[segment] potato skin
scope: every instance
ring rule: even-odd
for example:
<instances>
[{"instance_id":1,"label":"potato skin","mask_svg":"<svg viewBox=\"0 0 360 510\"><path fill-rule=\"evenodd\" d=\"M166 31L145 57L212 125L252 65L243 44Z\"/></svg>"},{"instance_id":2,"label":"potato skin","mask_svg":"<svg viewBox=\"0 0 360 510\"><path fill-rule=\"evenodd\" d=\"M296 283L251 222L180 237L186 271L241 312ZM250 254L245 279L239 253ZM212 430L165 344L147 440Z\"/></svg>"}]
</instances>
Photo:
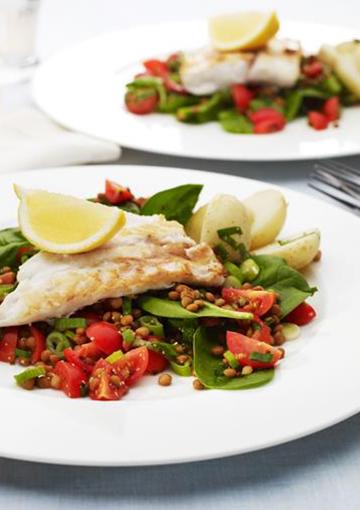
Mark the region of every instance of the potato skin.
<instances>
[{"instance_id":1,"label":"potato skin","mask_svg":"<svg viewBox=\"0 0 360 510\"><path fill-rule=\"evenodd\" d=\"M287 204L285 198L281 192L272 189L268 189L254 194L245 199L243 203L253 218L251 230L251 239L250 246L252 250L260 248L273 242L281 230L285 222L287 213Z\"/></svg>"},{"instance_id":2,"label":"potato skin","mask_svg":"<svg viewBox=\"0 0 360 510\"><path fill-rule=\"evenodd\" d=\"M278 241L253 251L252 254L257 255L273 255L281 257L293 268L299 270L311 263L318 252L320 244L320 234L319 230L314 230L314 231L293 236L291 239L283 240L286 244L280 244Z\"/></svg>"}]
</instances>

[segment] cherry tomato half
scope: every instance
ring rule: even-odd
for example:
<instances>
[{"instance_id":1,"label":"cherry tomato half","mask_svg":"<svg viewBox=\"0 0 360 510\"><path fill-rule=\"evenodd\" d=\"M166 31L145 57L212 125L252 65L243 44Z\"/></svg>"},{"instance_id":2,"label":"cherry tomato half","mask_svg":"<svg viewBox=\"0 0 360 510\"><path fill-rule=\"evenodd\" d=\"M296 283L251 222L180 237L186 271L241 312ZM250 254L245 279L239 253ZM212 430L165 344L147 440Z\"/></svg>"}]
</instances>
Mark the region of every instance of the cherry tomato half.
<instances>
[{"instance_id":1,"label":"cherry tomato half","mask_svg":"<svg viewBox=\"0 0 360 510\"><path fill-rule=\"evenodd\" d=\"M323 71L323 65L320 61L316 60L312 60L314 61L308 63L303 66L302 70L304 75L309 78L315 78L321 75Z\"/></svg>"},{"instance_id":2,"label":"cherry tomato half","mask_svg":"<svg viewBox=\"0 0 360 510\"><path fill-rule=\"evenodd\" d=\"M129 390L125 383L124 379L119 376L113 365L104 359L100 359L94 367L89 383L89 389L90 387L89 395L91 399L96 400L109 401L118 400Z\"/></svg>"},{"instance_id":3,"label":"cherry tomato half","mask_svg":"<svg viewBox=\"0 0 360 510\"><path fill-rule=\"evenodd\" d=\"M139 88L139 89L128 91L125 96L125 103L128 110L132 113L140 115L147 114L151 113L155 111L158 103L158 96L155 90L148 89L144 88L144 89Z\"/></svg>"},{"instance_id":4,"label":"cherry tomato half","mask_svg":"<svg viewBox=\"0 0 360 510\"><path fill-rule=\"evenodd\" d=\"M337 120L340 118L341 110L339 98L337 95L326 100L323 106L323 112L329 121L332 122Z\"/></svg>"},{"instance_id":5,"label":"cherry tomato half","mask_svg":"<svg viewBox=\"0 0 360 510\"><path fill-rule=\"evenodd\" d=\"M73 398L77 398L81 397L81 386L87 383L87 377L85 373L78 367L68 362L62 360L56 363L54 370L54 373L59 376L61 383L61 389L68 397Z\"/></svg>"},{"instance_id":6,"label":"cherry tomato half","mask_svg":"<svg viewBox=\"0 0 360 510\"><path fill-rule=\"evenodd\" d=\"M129 351L121 358L113 364L115 370L122 380L125 380L127 386L131 386L137 382L144 374L148 366L149 358L149 350L145 347L139 347Z\"/></svg>"},{"instance_id":7,"label":"cherry tomato half","mask_svg":"<svg viewBox=\"0 0 360 510\"><path fill-rule=\"evenodd\" d=\"M31 359L31 363L33 364L41 360L41 354L45 349L46 347L45 336L40 329L39 329L34 326L30 326L30 329L31 335L35 340L35 346L32 352Z\"/></svg>"},{"instance_id":8,"label":"cherry tomato half","mask_svg":"<svg viewBox=\"0 0 360 510\"><path fill-rule=\"evenodd\" d=\"M112 204L117 205L127 201L131 201L134 197L129 188L124 187L114 182L115 181L105 180L105 196L108 201Z\"/></svg>"},{"instance_id":9,"label":"cherry tomato half","mask_svg":"<svg viewBox=\"0 0 360 510\"><path fill-rule=\"evenodd\" d=\"M107 355L111 354L113 352L122 348L122 337L120 333L114 325L104 321L92 323L86 330L86 334L89 339L95 344L97 348Z\"/></svg>"},{"instance_id":10,"label":"cherry tomato half","mask_svg":"<svg viewBox=\"0 0 360 510\"><path fill-rule=\"evenodd\" d=\"M236 84L231 86L231 94L236 108L239 112L243 112L247 110L250 102L254 98L254 93L247 87L241 84Z\"/></svg>"},{"instance_id":11,"label":"cherry tomato half","mask_svg":"<svg viewBox=\"0 0 360 510\"><path fill-rule=\"evenodd\" d=\"M327 128L329 123L329 120L325 114L317 111L309 111L308 114L308 122L311 127L312 127L316 130L323 130Z\"/></svg>"},{"instance_id":12,"label":"cherry tomato half","mask_svg":"<svg viewBox=\"0 0 360 510\"><path fill-rule=\"evenodd\" d=\"M243 366L249 365L255 369L272 368L283 356L283 350L278 349L264 342L259 341L236 332L227 331L226 336L227 348L235 355L239 355L244 355L238 358L239 363ZM271 354L272 356L271 360L267 361L261 361L251 358L252 353L256 353L261 355Z\"/></svg>"},{"instance_id":13,"label":"cherry tomato half","mask_svg":"<svg viewBox=\"0 0 360 510\"><path fill-rule=\"evenodd\" d=\"M4 329L3 337L0 340L0 361L6 362L11 364L15 362L15 356L16 358L15 351L17 346L18 332L18 327L9 327Z\"/></svg>"},{"instance_id":14,"label":"cherry tomato half","mask_svg":"<svg viewBox=\"0 0 360 510\"><path fill-rule=\"evenodd\" d=\"M153 351L149 349L148 352L148 363L147 367L146 372L150 374L157 374L163 371L168 367L169 363L167 359L162 353Z\"/></svg>"},{"instance_id":15,"label":"cherry tomato half","mask_svg":"<svg viewBox=\"0 0 360 510\"><path fill-rule=\"evenodd\" d=\"M316 311L312 306L305 302L303 302L285 317L284 321L294 323L298 325L298 326L302 326L307 324L313 320L316 316Z\"/></svg>"},{"instance_id":16,"label":"cherry tomato half","mask_svg":"<svg viewBox=\"0 0 360 510\"><path fill-rule=\"evenodd\" d=\"M225 301L232 304L238 302L239 298L243 298L248 299L249 305L242 308L259 316L261 316L268 312L274 304L276 299L274 292L248 289L222 288L222 296Z\"/></svg>"}]
</instances>

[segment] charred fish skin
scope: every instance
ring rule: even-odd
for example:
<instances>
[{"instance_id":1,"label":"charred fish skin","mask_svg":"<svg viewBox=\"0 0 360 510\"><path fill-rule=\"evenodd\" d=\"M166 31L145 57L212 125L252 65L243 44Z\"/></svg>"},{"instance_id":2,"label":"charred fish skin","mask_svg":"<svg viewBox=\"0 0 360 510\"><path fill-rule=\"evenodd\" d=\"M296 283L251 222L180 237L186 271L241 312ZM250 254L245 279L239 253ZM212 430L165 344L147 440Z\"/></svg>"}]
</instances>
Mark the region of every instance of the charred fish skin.
<instances>
[{"instance_id":1,"label":"charred fish skin","mask_svg":"<svg viewBox=\"0 0 360 510\"><path fill-rule=\"evenodd\" d=\"M207 95L212 94L235 83L240 84L252 83L267 84L285 88L292 87L300 77L300 66L302 53L300 45L297 41L273 39L264 49L251 52L220 52L210 48L205 48L185 54L180 70L180 74L182 82L187 91L194 95Z\"/></svg>"},{"instance_id":2,"label":"charred fish skin","mask_svg":"<svg viewBox=\"0 0 360 510\"><path fill-rule=\"evenodd\" d=\"M18 287L8 295L0 306L0 327L20 325L69 315L81 308L95 303L103 299L132 294L139 294L147 291L168 288L179 282L190 284L208 286L220 286L224 280L224 272L222 264L218 261L210 247L204 244L198 244L186 235L182 226L174 221L167 221L161 216L131 218L132 214L127 214L127 226L109 243L91 252L73 255L60 255L48 253L38 253L22 265L18 274Z\"/></svg>"}]
</instances>

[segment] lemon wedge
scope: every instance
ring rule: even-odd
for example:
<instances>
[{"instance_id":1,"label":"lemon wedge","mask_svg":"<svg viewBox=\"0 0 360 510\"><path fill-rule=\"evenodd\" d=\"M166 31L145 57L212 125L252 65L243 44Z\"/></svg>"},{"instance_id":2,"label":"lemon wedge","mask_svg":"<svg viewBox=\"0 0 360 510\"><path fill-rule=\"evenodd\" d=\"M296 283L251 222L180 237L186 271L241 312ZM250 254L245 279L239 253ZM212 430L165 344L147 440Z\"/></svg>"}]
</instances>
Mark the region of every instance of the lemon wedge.
<instances>
[{"instance_id":1,"label":"lemon wedge","mask_svg":"<svg viewBox=\"0 0 360 510\"><path fill-rule=\"evenodd\" d=\"M124 212L116 207L111 207L70 196L39 190L27 189L14 185L14 190L20 201L18 213L19 224L22 232L27 239L38 248L48 252L66 254L87 252L100 246L109 240L124 226L126 219Z\"/></svg>"},{"instance_id":2,"label":"lemon wedge","mask_svg":"<svg viewBox=\"0 0 360 510\"><path fill-rule=\"evenodd\" d=\"M276 33L279 28L279 21L275 12L269 12L265 13L248 11L214 17L209 20L209 31L212 42L215 48L221 51L244 50L249 50L258 48L265 45Z\"/></svg>"}]
</instances>

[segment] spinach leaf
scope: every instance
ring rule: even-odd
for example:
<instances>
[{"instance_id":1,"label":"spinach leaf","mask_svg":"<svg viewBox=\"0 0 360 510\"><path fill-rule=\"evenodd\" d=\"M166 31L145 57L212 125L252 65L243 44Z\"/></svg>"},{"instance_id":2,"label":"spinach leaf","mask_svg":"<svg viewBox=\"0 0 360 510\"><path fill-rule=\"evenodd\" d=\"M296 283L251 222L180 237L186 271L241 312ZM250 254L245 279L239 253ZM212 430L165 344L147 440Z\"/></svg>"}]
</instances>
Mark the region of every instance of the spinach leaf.
<instances>
[{"instance_id":1,"label":"spinach leaf","mask_svg":"<svg viewBox=\"0 0 360 510\"><path fill-rule=\"evenodd\" d=\"M13 268L18 265L17 255L19 248L26 247L31 245L27 239L22 235L21 231L17 228L7 228L0 231L0 267L8 266Z\"/></svg>"},{"instance_id":2,"label":"spinach leaf","mask_svg":"<svg viewBox=\"0 0 360 510\"><path fill-rule=\"evenodd\" d=\"M177 319L195 319L201 317L216 317L243 320L249 320L253 319L253 314L245 312L241 312L222 308L210 303L205 302L204 307L195 313L187 310L178 302L167 299L150 296L144 296L139 298L138 302L140 307L147 312L156 316Z\"/></svg>"},{"instance_id":3,"label":"spinach leaf","mask_svg":"<svg viewBox=\"0 0 360 510\"><path fill-rule=\"evenodd\" d=\"M234 110L223 110L218 114L218 119L223 129L228 132L238 134L249 134L253 133L253 127L251 122L244 116Z\"/></svg>"},{"instance_id":4,"label":"spinach leaf","mask_svg":"<svg viewBox=\"0 0 360 510\"><path fill-rule=\"evenodd\" d=\"M194 334L198 327L198 319L169 319L168 322L173 329L180 331L182 338L183 342L192 344Z\"/></svg>"},{"instance_id":5,"label":"spinach leaf","mask_svg":"<svg viewBox=\"0 0 360 510\"><path fill-rule=\"evenodd\" d=\"M162 113L176 113L179 108L190 106L200 103L200 98L195 96L185 95L170 93L167 97L166 101L160 106L158 107L158 111Z\"/></svg>"},{"instance_id":6,"label":"spinach leaf","mask_svg":"<svg viewBox=\"0 0 360 510\"><path fill-rule=\"evenodd\" d=\"M258 255L252 257L258 265L260 269L259 276L253 281L253 285L260 285L268 289L272 289L276 291L280 294L280 298L281 316L284 317L305 300L316 292L316 287L310 287L305 278L299 272L292 268L281 258L276 256L262 255Z\"/></svg>"},{"instance_id":7,"label":"spinach leaf","mask_svg":"<svg viewBox=\"0 0 360 510\"><path fill-rule=\"evenodd\" d=\"M254 387L265 384L271 381L274 375L274 369L258 370L249 375L233 378L229 378L223 375L224 365L219 357L212 354L211 350L214 346L219 344L218 337L219 331L214 328L208 328L200 327L196 332L194 338L194 370L196 375L205 387L210 388L233 390L245 389Z\"/></svg>"},{"instance_id":8,"label":"spinach leaf","mask_svg":"<svg viewBox=\"0 0 360 510\"><path fill-rule=\"evenodd\" d=\"M286 102L285 115L288 121L290 121L297 117L299 114L305 98L309 98L326 99L329 97L329 93L319 88L311 87L304 87L306 88L295 89L291 91L286 98Z\"/></svg>"},{"instance_id":9,"label":"spinach leaf","mask_svg":"<svg viewBox=\"0 0 360 510\"><path fill-rule=\"evenodd\" d=\"M203 187L202 185L194 184L187 184L159 192L149 198L141 210L141 214L144 215L163 214L167 220L175 220L184 225L191 217L193 209L197 202L200 193Z\"/></svg>"}]
</instances>

